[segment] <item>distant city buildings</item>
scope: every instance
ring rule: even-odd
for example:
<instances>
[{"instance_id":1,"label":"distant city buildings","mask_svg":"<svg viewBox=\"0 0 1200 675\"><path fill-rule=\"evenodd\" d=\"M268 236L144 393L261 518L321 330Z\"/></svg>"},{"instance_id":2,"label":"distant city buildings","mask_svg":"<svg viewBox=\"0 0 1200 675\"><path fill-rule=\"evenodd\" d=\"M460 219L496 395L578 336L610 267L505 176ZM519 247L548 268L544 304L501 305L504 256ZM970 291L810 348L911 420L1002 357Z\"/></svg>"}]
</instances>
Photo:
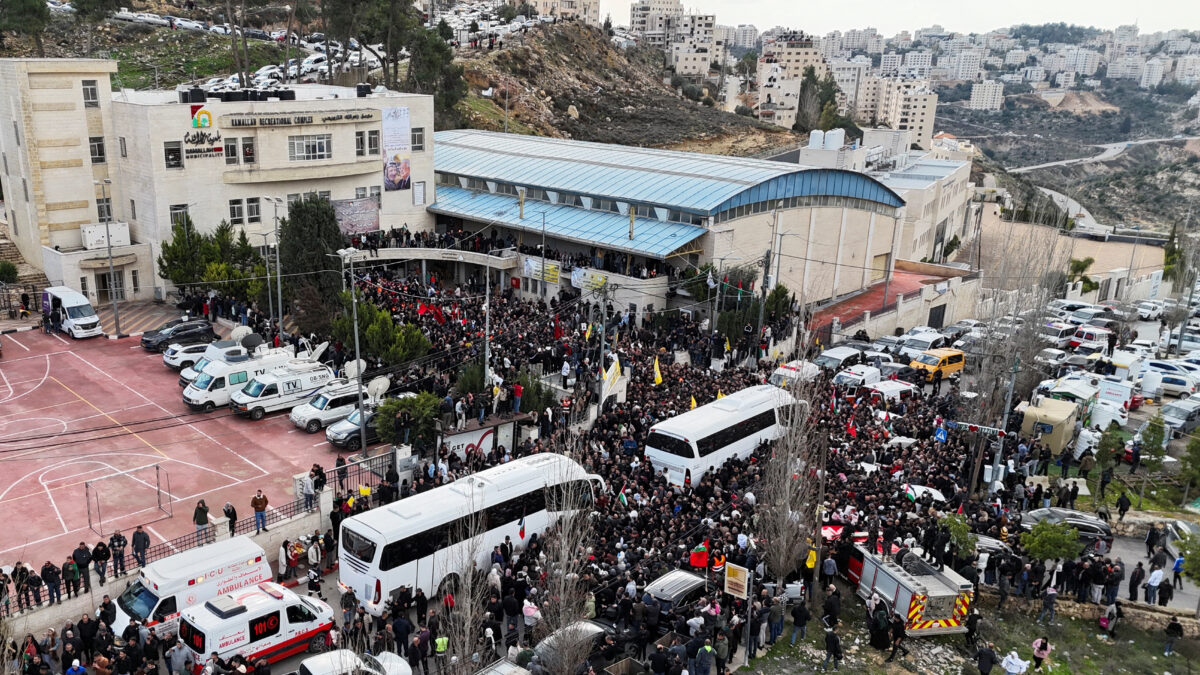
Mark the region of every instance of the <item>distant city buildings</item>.
<instances>
[{"instance_id":1,"label":"distant city buildings","mask_svg":"<svg viewBox=\"0 0 1200 675\"><path fill-rule=\"evenodd\" d=\"M986 80L982 82L977 82L972 85L971 94L968 107L974 110L1000 110L1004 100L1004 83L992 80Z\"/></svg>"},{"instance_id":2,"label":"distant city buildings","mask_svg":"<svg viewBox=\"0 0 1200 675\"><path fill-rule=\"evenodd\" d=\"M756 47L759 39L759 31L753 24L742 24L736 27L733 40L733 44L739 48L752 49Z\"/></svg>"},{"instance_id":3,"label":"distant city buildings","mask_svg":"<svg viewBox=\"0 0 1200 675\"><path fill-rule=\"evenodd\" d=\"M1165 66L1162 60L1155 58L1146 62L1140 78L1139 86L1144 89L1151 89L1157 87L1163 80L1165 70Z\"/></svg>"}]
</instances>

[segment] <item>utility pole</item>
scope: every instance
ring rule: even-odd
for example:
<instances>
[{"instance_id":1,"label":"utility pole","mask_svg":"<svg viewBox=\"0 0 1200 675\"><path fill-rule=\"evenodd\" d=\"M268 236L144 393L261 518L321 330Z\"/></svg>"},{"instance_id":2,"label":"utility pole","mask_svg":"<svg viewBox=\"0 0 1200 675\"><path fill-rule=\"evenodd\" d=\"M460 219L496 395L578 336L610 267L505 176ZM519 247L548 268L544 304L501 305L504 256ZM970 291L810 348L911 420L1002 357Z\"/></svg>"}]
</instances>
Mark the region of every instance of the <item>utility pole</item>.
<instances>
[{"instance_id":1,"label":"utility pole","mask_svg":"<svg viewBox=\"0 0 1200 675\"><path fill-rule=\"evenodd\" d=\"M753 343L750 348L754 354L756 353L762 338L765 307L766 300L768 295L768 278L770 270L772 256L772 252L769 248L765 254L763 260L763 272L762 295L760 302L760 309L758 314L757 331ZM757 361L756 357L753 361Z\"/></svg>"},{"instance_id":2,"label":"utility pole","mask_svg":"<svg viewBox=\"0 0 1200 675\"><path fill-rule=\"evenodd\" d=\"M363 372L356 373L358 408L358 422L360 438L360 450L365 451L367 447L365 425L365 413L362 381ZM361 368L359 329L357 319L357 293L352 282L350 288L352 299L352 318L354 329L354 340L356 368ZM359 251L351 246L328 255L339 257L343 267L343 280L348 264L351 279L353 279L353 256Z\"/></svg>"},{"instance_id":3,"label":"utility pole","mask_svg":"<svg viewBox=\"0 0 1200 675\"><path fill-rule=\"evenodd\" d=\"M1007 434L1007 425L1011 408L1011 403L1015 386L1015 379L1019 369L1020 359L1016 358L1012 368L1000 429ZM1003 447L1003 437L1000 440L1000 446L994 454L992 465L992 479L989 483L988 490L990 496L994 496L994 491L993 486L997 479Z\"/></svg>"}]
</instances>

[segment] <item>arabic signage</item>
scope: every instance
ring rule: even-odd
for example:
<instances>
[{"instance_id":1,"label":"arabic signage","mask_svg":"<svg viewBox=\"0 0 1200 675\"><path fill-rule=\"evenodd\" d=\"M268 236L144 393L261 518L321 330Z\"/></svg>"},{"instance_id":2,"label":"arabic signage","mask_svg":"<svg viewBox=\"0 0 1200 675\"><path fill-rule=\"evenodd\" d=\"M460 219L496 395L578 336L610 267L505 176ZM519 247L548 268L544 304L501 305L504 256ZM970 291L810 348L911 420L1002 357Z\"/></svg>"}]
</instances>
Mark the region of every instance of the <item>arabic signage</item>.
<instances>
[{"instance_id":1,"label":"arabic signage","mask_svg":"<svg viewBox=\"0 0 1200 675\"><path fill-rule=\"evenodd\" d=\"M747 599L748 569L731 563L726 563L725 570L725 593L743 599Z\"/></svg>"},{"instance_id":2,"label":"arabic signage","mask_svg":"<svg viewBox=\"0 0 1200 675\"><path fill-rule=\"evenodd\" d=\"M332 200L331 205L340 229L344 234L358 234L380 230L379 205L379 200L376 196L359 199Z\"/></svg>"},{"instance_id":3,"label":"arabic signage","mask_svg":"<svg viewBox=\"0 0 1200 675\"><path fill-rule=\"evenodd\" d=\"M560 267L556 264L546 263L544 273L542 268L543 264L541 258L534 258L526 257L524 263L524 268L525 276L528 277L541 280L548 283L559 283Z\"/></svg>"},{"instance_id":4,"label":"arabic signage","mask_svg":"<svg viewBox=\"0 0 1200 675\"><path fill-rule=\"evenodd\" d=\"M297 126L301 125L366 122L378 120L378 113L374 110L353 110L347 111L310 112L289 114L269 113L241 113L223 116L221 126L239 128L256 127Z\"/></svg>"},{"instance_id":5,"label":"arabic signage","mask_svg":"<svg viewBox=\"0 0 1200 675\"><path fill-rule=\"evenodd\" d=\"M573 286L581 290L589 291L601 289L607 283L607 276L586 268L575 267L571 272L571 282Z\"/></svg>"}]
</instances>

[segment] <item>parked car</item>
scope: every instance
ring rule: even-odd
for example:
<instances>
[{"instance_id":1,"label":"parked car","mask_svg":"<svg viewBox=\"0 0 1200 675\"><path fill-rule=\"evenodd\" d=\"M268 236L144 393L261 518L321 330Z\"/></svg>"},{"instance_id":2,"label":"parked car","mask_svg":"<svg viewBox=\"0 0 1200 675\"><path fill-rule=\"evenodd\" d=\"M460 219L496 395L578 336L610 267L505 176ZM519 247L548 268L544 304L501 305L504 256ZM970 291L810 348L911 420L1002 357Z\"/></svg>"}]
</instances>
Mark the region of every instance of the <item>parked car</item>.
<instances>
[{"instance_id":1,"label":"parked car","mask_svg":"<svg viewBox=\"0 0 1200 675\"><path fill-rule=\"evenodd\" d=\"M916 384L922 384L925 382L924 373L906 364L898 363L882 363L879 368L882 377L886 380L891 379L894 374L897 380Z\"/></svg>"},{"instance_id":2,"label":"parked car","mask_svg":"<svg viewBox=\"0 0 1200 675\"><path fill-rule=\"evenodd\" d=\"M1025 531L1031 531L1037 522L1064 523L1077 530L1080 542L1084 545L1084 551L1094 548L1097 542L1104 541L1108 550L1112 549L1113 535L1111 527L1101 519L1089 513L1056 507L1031 510L1021 516L1020 525Z\"/></svg>"},{"instance_id":3,"label":"parked car","mask_svg":"<svg viewBox=\"0 0 1200 675\"><path fill-rule=\"evenodd\" d=\"M667 618L672 610L689 605L704 596L707 588L705 579L693 573L681 570L672 570L646 585L644 592L659 601L661 618L658 624L660 634L667 632L670 628L670 622Z\"/></svg>"},{"instance_id":4,"label":"parked car","mask_svg":"<svg viewBox=\"0 0 1200 675\"><path fill-rule=\"evenodd\" d=\"M356 410L347 417L329 426L326 430L326 437L328 442L337 448L353 452L362 448L359 422L360 416L364 415L361 410ZM376 411L368 410L365 415L366 444L370 445L379 442L379 436L373 421Z\"/></svg>"},{"instance_id":5,"label":"parked car","mask_svg":"<svg viewBox=\"0 0 1200 675\"><path fill-rule=\"evenodd\" d=\"M879 352L888 351L893 352L903 344L903 337L891 336L881 336L869 345L871 350Z\"/></svg>"},{"instance_id":6,"label":"parked car","mask_svg":"<svg viewBox=\"0 0 1200 675\"><path fill-rule=\"evenodd\" d=\"M639 649L632 641L628 641L623 649L616 644L617 635L614 628L594 620L580 620L559 629L548 635L535 645L534 652L542 663L561 667L555 653L564 642L577 643L588 642L590 646L585 660L598 672L625 658L637 656ZM583 649L566 648L573 654L583 653Z\"/></svg>"},{"instance_id":7,"label":"parked car","mask_svg":"<svg viewBox=\"0 0 1200 675\"><path fill-rule=\"evenodd\" d=\"M140 23L144 23L152 25L168 26L170 21L156 14L143 12L135 15L134 21Z\"/></svg>"},{"instance_id":8,"label":"parked car","mask_svg":"<svg viewBox=\"0 0 1200 675\"><path fill-rule=\"evenodd\" d=\"M1070 354L1062 350L1054 348L1047 348L1040 351L1035 357L1035 363L1036 363L1055 369L1063 363Z\"/></svg>"},{"instance_id":9,"label":"parked car","mask_svg":"<svg viewBox=\"0 0 1200 675\"><path fill-rule=\"evenodd\" d=\"M1157 320L1162 316L1163 310L1163 305L1155 301L1142 301L1137 304L1137 309L1139 318L1146 321Z\"/></svg>"},{"instance_id":10,"label":"parked car","mask_svg":"<svg viewBox=\"0 0 1200 675\"><path fill-rule=\"evenodd\" d=\"M160 353L173 343L186 344L215 341L217 336L212 326L206 319L194 319L177 323L158 331L152 331L142 335L140 342L141 346L148 351Z\"/></svg>"},{"instance_id":11,"label":"parked car","mask_svg":"<svg viewBox=\"0 0 1200 675\"><path fill-rule=\"evenodd\" d=\"M254 28L242 28L245 37L266 41L271 41L272 39L268 33L260 29Z\"/></svg>"}]
</instances>

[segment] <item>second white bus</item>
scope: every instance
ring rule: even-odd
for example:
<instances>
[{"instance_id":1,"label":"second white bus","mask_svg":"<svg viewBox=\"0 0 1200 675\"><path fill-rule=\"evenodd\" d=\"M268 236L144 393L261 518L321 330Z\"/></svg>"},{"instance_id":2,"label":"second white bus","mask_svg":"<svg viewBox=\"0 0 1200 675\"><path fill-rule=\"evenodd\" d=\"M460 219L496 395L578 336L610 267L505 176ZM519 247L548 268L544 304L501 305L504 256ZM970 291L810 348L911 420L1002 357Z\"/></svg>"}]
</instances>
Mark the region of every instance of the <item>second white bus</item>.
<instances>
[{"instance_id":1,"label":"second white bus","mask_svg":"<svg viewBox=\"0 0 1200 675\"><path fill-rule=\"evenodd\" d=\"M683 485L698 482L703 473L716 469L731 457L747 458L761 441L778 439L785 432L778 411L792 407L797 401L787 390L777 386L760 385L747 388L654 425L650 430L645 443L645 456L658 471L665 469L672 484Z\"/></svg>"},{"instance_id":2,"label":"second white bus","mask_svg":"<svg viewBox=\"0 0 1200 675\"><path fill-rule=\"evenodd\" d=\"M489 569L491 550L508 536L517 545L547 530L556 518L557 501L569 495L577 508L588 507L596 490L603 490L603 480L564 455L544 453L519 458L392 504L376 508L343 521L339 541L340 560L339 587L343 592L353 589L365 610L378 617L390 597L403 585L411 589L420 588L431 598L439 597L448 583L452 585L467 565L467 559L474 554L479 569Z\"/></svg>"}]
</instances>

